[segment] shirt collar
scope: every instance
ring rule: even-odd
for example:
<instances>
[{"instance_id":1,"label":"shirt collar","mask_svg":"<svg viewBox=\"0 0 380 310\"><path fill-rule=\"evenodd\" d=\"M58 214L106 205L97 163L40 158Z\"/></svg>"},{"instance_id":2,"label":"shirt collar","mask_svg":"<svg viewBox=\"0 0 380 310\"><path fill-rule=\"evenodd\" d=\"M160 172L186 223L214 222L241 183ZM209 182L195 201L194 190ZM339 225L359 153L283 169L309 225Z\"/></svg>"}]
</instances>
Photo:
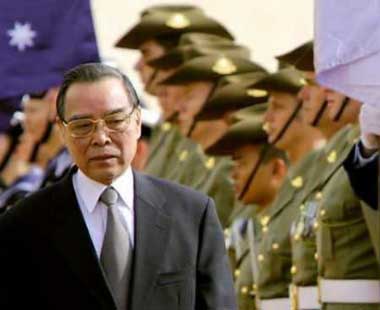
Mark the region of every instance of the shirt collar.
<instances>
[{"instance_id":1,"label":"shirt collar","mask_svg":"<svg viewBox=\"0 0 380 310\"><path fill-rule=\"evenodd\" d=\"M75 176L78 186L78 191L82 201L89 212L92 213L97 205L99 198L102 193L108 186L104 184L95 181L88 177L79 169ZM134 189L134 184L133 175L131 167L127 167L129 168L110 185L117 191L124 204L129 208L133 209Z\"/></svg>"}]
</instances>

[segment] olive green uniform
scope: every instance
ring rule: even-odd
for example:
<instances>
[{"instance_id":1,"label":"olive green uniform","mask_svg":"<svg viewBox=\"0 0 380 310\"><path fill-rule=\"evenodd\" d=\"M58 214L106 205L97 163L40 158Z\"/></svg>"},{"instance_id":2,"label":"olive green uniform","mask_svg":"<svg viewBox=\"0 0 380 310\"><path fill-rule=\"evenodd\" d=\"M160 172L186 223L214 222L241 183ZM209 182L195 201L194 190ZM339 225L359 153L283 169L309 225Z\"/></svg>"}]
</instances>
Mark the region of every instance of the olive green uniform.
<instances>
[{"instance_id":1,"label":"olive green uniform","mask_svg":"<svg viewBox=\"0 0 380 310\"><path fill-rule=\"evenodd\" d=\"M313 151L304 157L298 164L291 168L276 199L272 205L260 215L261 236L261 240L256 243L256 257L258 273L257 278L258 295L261 302L270 299L287 298L291 276L290 227L297 215L299 211L298 203L302 195L304 187L308 187L310 167L315 161L318 155L318 151Z\"/></svg>"}]
</instances>

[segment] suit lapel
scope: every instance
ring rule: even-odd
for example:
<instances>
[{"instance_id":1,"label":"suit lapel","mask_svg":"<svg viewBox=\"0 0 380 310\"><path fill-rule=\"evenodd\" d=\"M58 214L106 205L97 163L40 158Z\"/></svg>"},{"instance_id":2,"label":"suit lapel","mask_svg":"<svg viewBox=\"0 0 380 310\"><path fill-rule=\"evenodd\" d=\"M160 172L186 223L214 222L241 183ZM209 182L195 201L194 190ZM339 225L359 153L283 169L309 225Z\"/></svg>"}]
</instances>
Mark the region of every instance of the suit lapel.
<instances>
[{"instance_id":1,"label":"suit lapel","mask_svg":"<svg viewBox=\"0 0 380 310\"><path fill-rule=\"evenodd\" d=\"M135 187L135 200L134 204L135 214L135 243L133 267L130 290L130 309L135 310L142 309L149 299L158 273L161 260L164 255L168 239L170 226L170 217L164 213L162 207L165 203L165 198L162 194L148 178L138 173L134 173Z\"/></svg>"},{"instance_id":2,"label":"suit lapel","mask_svg":"<svg viewBox=\"0 0 380 310\"><path fill-rule=\"evenodd\" d=\"M55 195L53 204L54 208L53 215L53 220L55 221L54 230L51 236L55 245L64 257L72 270L84 284L88 287L90 292L104 304L104 302L113 303L112 296L105 280L94 248L86 225L78 205L72 182L73 169L63 180L59 185L59 189Z\"/></svg>"}]
</instances>

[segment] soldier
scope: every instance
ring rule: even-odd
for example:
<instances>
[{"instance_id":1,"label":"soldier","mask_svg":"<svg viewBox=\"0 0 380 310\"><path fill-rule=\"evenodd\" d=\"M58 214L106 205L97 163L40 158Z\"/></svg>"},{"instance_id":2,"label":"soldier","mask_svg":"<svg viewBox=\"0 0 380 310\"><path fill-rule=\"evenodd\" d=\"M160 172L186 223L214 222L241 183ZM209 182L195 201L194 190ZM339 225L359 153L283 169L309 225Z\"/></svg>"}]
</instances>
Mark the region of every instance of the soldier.
<instances>
[{"instance_id":1,"label":"soldier","mask_svg":"<svg viewBox=\"0 0 380 310\"><path fill-rule=\"evenodd\" d=\"M231 126L221 139L208 149L208 153L214 155L232 155L235 163L232 176L235 182L235 189L236 195L244 205L242 211L232 219L229 231L231 242L228 242L230 255L234 266L235 288L238 299L239 310L255 309L255 290L247 230L247 222L251 217L255 218L255 214L271 204L286 172L286 165L284 159L284 153L266 143L266 135L263 129L263 118L267 105L262 103L242 110L238 114L239 120Z\"/></svg>"},{"instance_id":2,"label":"soldier","mask_svg":"<svg viewBox=\"0 0 380 310\"><path fill-rule=\"evenodd\" d=\"M267 123L265 127L268 133L268 141L287 153L290 161L290 169L284 182L273 204L261 213L259 218L260 238L255 237L255 242L250 244L255 255L252 259L252 264L256 266L257 273L256 284L258 289L257 294L260 309L289 309L290 303L288 296L288 287L291 277L290 271L291 263L289 229L297 211L293 204L294 200L298 197L309 180L307 173L307 169L314 159L316 152L310 152L321 146L324 140L319 132L303 122L299 114L302 104L297 98L298 93L305 82L300 73L293 69L284 69L256 83L255 88L267 90L270 94L269 107L265 117Z\"/></svg>"},{"instance_id":3,"label":"soldier","mask_svg":"<svg viewBox=\"0 0 380 310\"><path fill-rule=\"evenodd\" d=\"M150 64L160 73L163 70L169 70L176 69L182 63L195 57L213 54L222 52L226 55L232 54L247 57L249 54L246 48L234 45L233 42L220 37L203 34L184 34L180 41L180 46L167 55L160 58ZM151 154L148 161L146 172L151 174L168 178L166 171L165 164L171 160L168 160L170 154L173 154L174 147L180 138L176 131L170 130L173 125L166 121L161 128L161 132L156 135L151 144ZM172 83L168 85L164 84L160 84L155 88L164 89L168 93L173 94L173 90L175 94L166 106L175 106L175 102L183 101L188 91L186 86ZM206 63L204 71L207 72L211 71L210 65ZM204 98L199 98L198 94L194 97L203 105ZM192 72L184 72L184 74L192 74ZM175 180L174 176L169 178ZM208 46L204 46L206 41ZM215 80L219 77L215 75ZM170 121L174 121L173 117Z\"/></svg>"},{"instance_id":4,"label":"soldier","mask_svg":"<svg viewBox=\"0 0 380 310\"><path fill-rule=\"evenodd\" d=\"M229 176L229 171L232 167L232 163L229 159L223 158L209 158L202 155L202 149L195 145L193 141L197 143L201 142L201 135L193 135L196 131L198 124L196 116L203 107L206 106L208 101L217 88L220 78L233 74L256 71L264 71L261 67L246 59L232 55L228 56L228 52L224 52L222 57L218 54L206 56L197 57L186 62L172 75L161 83L168 85L181 85L185 91L185 95L180 101L178 115L178 124L181 132L186 134L192 140L186 139L182 140L182 144L177 146L171 157L167 158L168 165L165 169L164 174L167 178L181 182L181 180L190 180L192 186L212 196L215 200L219 217L224 226L227 219L234 205L234 195ZM217 127L212 127L212 137L215 139L225 132L227 127L224 122L219 122ZM205 169L194 171L187 168L199 162L199 157L205 157L202 160ZM204 135L211 135L209 130L201 132Z\"/></svg>"}]
</instances>

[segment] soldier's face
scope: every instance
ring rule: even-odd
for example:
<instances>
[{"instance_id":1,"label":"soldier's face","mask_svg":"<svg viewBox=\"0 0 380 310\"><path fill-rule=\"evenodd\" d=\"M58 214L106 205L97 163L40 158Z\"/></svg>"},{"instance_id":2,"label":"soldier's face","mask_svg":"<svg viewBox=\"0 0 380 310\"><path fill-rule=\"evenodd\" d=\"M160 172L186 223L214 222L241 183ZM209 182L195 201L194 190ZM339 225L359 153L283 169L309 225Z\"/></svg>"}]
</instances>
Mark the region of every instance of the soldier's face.
<instances>
[{"instance_id":1,"label":"soldier's face","mask_svg":"<svg viewBox=\"0 0 380 310\"><path fill-rule=\"evenodd\" d=\"M288 122L293 112L296 108L297 104L297 100L296 96L287 93L279 92L271 92L270 97L268 103L268 109L264 117L266 125L267 123L266 129L268 136L268 143L274 143L277 138L280 134ZM281 149L286 149L295 137L299 135L302 130L303 123L300 117L297 116L292 122L281 139L276 142L276 146L277 146Z\"/></svg>"},{"instance_id":2,"label":"soldier's face","mask_svg":"<svg viewBox=\"0 0 380 310\"><path fill-rule=\"evenodd\" d=\"M126 170L129 166L135 154L137 141L140 136L141 127L141 123L139 111L136 108L130 119L129 125L122 132L111 132L103 122L101 126L98 122L93 133L87 137L79 138L72 137L69 128L60 123L60 128L62 132L65 143L79 169L90 178L98 182L105 184L109 184ZM97 82L83 83L76 83L70 86L67 92L65 102L65 121L68 122L75 119L89 118L95 120L103 119L105 117L120 112L128 114L133 110L131 102L121 81L115 78L104 78Z\"/></svg>"},{"instance_id":3,"label":"soldier's face","mask_svg":"<svg viewBox=\"0 0 380 310\"><path fill-rule=\"evenodd\" d=\"M41 139L46 129L48 122L50 109L49 104L46 100L42 99L28 99L23 105L24 119L22 124L24 131L30 135L37 141Z\"/></svg>"},{"instance_id":4,"label":"soldier's face","mask_svg":"<svg viewBox=\"0 0 380 310\"><path fill-rule=\"evenodd\" d=\"M304 86L301 90L298 95L300 99L301 99L303 103L301 112L302 114L302 118L306 124L310 125L314 122L326 99L326 90L322 87L317 84L314 79L309 79L308 84ZM320 121L320 125L327 117L327 113L323 113Z\"/></svg>"},{"instance_id":5,"label":"soldier's face","mask_svg":"<svg viewBox=\"0 0 380 310\"><path fill-rule=\"evenodd\" d=\"M328 116L331 121L335 121L335 118L338 114L341 109L346 96L343 94L330 89L327 90L328 112ZM345 107L338 121L342 123L342 124L346 124L356 122L360 111L360 104L357 100L350 99L348 104Z\"/></svg>"},{"instance_id":6,"label":"soldier's face","mask_svg":"<svg viewBox=\"0 0 380 310\"><path fill-rule=\"evenodd\" d=\"M141 55L139 59L135 65L135 69L139 74L142 81L145 86L148 83L154 72L154 69L147 64L147 62L159 57L163 56L165 52L165 48L158 43L157 41L153 40L148 40L142 44L139 48Z\"/></svg>"},{"instance_id":7,"label":"soldier's face","mask_svg":"<svg viewBox=\"0 0 380 310\"><path fill-rule=\"evenodd\" d=\"M233 154L234 166L232 175L235 182L235 190L237 195L240 196L258 162L261 148L259 145L250 145L246 144L236 149ZM247 190L243 196L242 199L244 203L254 203L260 205L266 205L272 194L271 177L271 162L267 163L262 163L258 169L254 177L251 181Z\"/></svg>"},{"instance_id":8,"label":"soldier's face","mask_svg":"<svg viewBox=\"0 0 380 310\"><path fill-rule=\"evenodd\" d=\"M165 120L170 118L178 109L178 103L184 95L185 91L185 90L182 86L178 85L160 85L157 92L157 97L158 95L160 105L162 109L163 115L163 117Z\"/></svg>"},{"instance_id":9,"label":"soldier's face","mask_svg":"<svg viewBox=\"0 0 380 310\"><path fill-rule=\"evenodd\" d=\"M199 112L205 103L212 89L213 85L211 82L201 81L199 82L192 82L187 84L183 86L183 95L179 100L177 108L178 110L178 124L180 129L182 133L187 133L193 122L195 117Z\"/></svg>"}]
</instances>

